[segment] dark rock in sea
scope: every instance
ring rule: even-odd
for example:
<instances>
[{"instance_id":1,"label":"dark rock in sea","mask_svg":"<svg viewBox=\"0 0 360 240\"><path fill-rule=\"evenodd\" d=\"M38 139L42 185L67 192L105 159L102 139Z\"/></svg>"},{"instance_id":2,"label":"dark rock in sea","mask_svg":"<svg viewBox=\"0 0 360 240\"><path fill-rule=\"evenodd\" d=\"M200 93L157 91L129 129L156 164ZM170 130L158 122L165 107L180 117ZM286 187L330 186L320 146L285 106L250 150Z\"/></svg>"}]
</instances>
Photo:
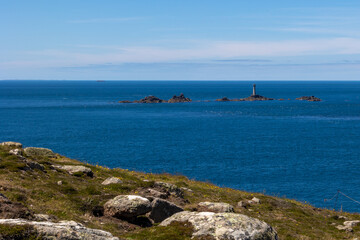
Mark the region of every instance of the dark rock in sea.
<instances>
[{"instance_id":1,"label":"dark rock in sea","mask_svg":"<svg viewBox=\"0 0 360 240\"><path fill-rule=\"evenodd\" d=\"M269 98L259 95L252 95L246 98L240 99L243 101L263 101L274 100L273 98Z\"/></svg>"},{"instance_id":2,"label":"dark rock in sea","mask_svg":"<svg viewBox=\"0 0 360 240\"><path fill-rule=\"evenodd\" d=\"M118 101L118 103L132 103L132 101L126 100L121 100L123 101Z\"/></svg>"},{"instance_id":3,"label":"dark rock in sea","mask_svg":"<svg viewBox=\"0 0 360 240\"><path fill-rule=\"evenodd\" d=\"M214 100L220 102L233 101L228 98L226 97L224 97L222 98Z\"/></svg>"},{"instance_id":4,"label":"dark rock in sea","mask_svg":"<svg viewBox=\"0 0 360 240\"><path fill-rule=\"evenodd\" d=\"M134 103L162 103L167 101L158 98L154 96L148 96L144 98L143 99L134 101Z\"/></svg>"},{"instance_id":5,"label":"dark rock in sea","mask_svg":"<svg viewBox=\"0 0 360 240\"><path fill-rule=\"evenodd\" d=\"M168 103L174 103L185 102L189 102L193 101L189 98L186 98L182 92L179 96L174 95L171 99L168 100Z\"/></svg>"},{"instance_id":6,"label":"dark rock in sea","mask_svg":"<svg viewBox=\"0 0 360 240\"><path fill-rule=\"evenodd\" d=\"M298 100L302 100L314 102L319 101L321 101L321 99L314 96L303 96L295 99Z\"/></svg>"}]
</instances>

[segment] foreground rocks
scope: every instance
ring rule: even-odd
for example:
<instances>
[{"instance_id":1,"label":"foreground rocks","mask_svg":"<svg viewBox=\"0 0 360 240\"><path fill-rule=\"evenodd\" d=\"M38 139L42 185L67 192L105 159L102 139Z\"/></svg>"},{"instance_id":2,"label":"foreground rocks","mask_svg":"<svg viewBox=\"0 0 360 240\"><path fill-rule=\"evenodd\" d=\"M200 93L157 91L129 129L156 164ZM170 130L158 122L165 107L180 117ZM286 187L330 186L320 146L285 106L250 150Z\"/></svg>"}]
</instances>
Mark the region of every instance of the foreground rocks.
<instances>
[{"instance_id":1,"label":"foreground rocks","mask_svg":"<svg viewBox=\"0 0 360 240\"><path fill-rule=\"evenodd\" d=\"M146 198L135 195L120 195L108 201L104 204L104 215L121 219L132 218L142 215L143 215L151 211L152 207L150 201Z\"/></svg>"},{"instance_id":2,"label":"foreground rocks","mask_svg":"<svg viewBox=\"0 0 360 240\"><path fill-rule=\"evenodd\" d=\"M16 148L22 148L22 144L17 142L7 141L9 142L4 142L0 143L1 146L4 146Z\"/></svg>"},{"instance_id":3,"label":"foreground rocks","mask_svg":"<svg viewBox=\"0 0 360 240\"><path fill-rule=\"evenodd\" d=\"M352 232L353 231L353 227L358 226L360 224L360 220L356 220L352 221L345 221L342 226L341 224L335 227L339 230L343 230L348 232Z\"/></svg>"},{"instance_id":4,"label":"foreground rocks","mask_svg":"<svg viewBox=\"0 0 360 240\"><path fill-rule=\"evenodd\" d=\"M0 219L14 218L18 218L33 219L34 217L33 213L28 209L26 207L19 203L14 203L7 198L7 197L0 193Z\"/></svg>"},{"instance_id":5,"label":"foreground rocks","mask_svg":"<svg viewBox=\"0 0 360 240\"><path fill-rule=\"evenodd\" d=\"M123 183L119 178L115 177L110 177L108 178L102 182L102 185L116 184L120 184Z\"/></svg>"},{"instance_id":6,"label":"foreground rocks","mask_svg":"<svg viewBox=\"0 0 360 240\"><path fill-rule=\"evenodd\" d=\"M74 175L78 174L82 174L86 175L90 177L94 177L92 176L94 175L91 169L87 167L79 165L54 165L54 167L59 169L67 171L69 174Z\"/></svg>"},{"instance_id":7,"label":"foreground rocks","mask_svg":"<svg viewBox=\"0 0 360 240\"><path fill-rule=\"evenodd\" d=\"M297 100L301 100L305 101L316 102L321 101L321 99L314 96L303 96L295 99Z\"/></svg>"},{"instance_id":8,"label":"foreground rocks","mask_svg":"<svg viewBox=\"0 0 360 240\"><path fill-rule=\"evenodd\" d=\"M56 157L56 154L51 150L46 148L28 147L24 149L25 154L32 157L47 157L51 158Z\"/></svg>"},{"instance_id":9,"label":"foreground rocks","mask_svg":"<svg viewBox=\"0 0 360 240\"><path fill-rule=\"evenodd\" d=\"M151 206L152 207L151 211L149 215L150 219L151 219L156 223L160 222L171 216L176 213L183 211L184 210L180 207L172 203L162 199L157 198L152 201Z\"/></svg>"},{"instance_id":10,"label":"foreground rocks","mask_svg":"<svg viewBox=\"0 0 360 240\"><path fill-rule=\"evenodd\" d=\"M217 203L211 202L200 202L199 204L198 202L197 210L203 212L212 212L219 213L234 212L234 210L233 206L227 203L223 203L215 202Z\"/></svg>"},{"instance_id":11,"label":"foreground rocks","mask_svg":"<svg viewBox=\"0 0 360 240\"><path fill-rule=\"evenodd\" d=\"M47 239L70 240L81 240L85 239L94 240L118 240L118 238L113 236L111 233L102 230L87 228L81 224L73 221L61 221L57 223L47 221L43 222L31 221L23 219L0 219L0 224L15 225L15 226L24 225L30 226L34 228L40 237L44 237Z\"/></svg>"},{"instance_id":12,"label":"foreground rocks","mask_svg":"<svg viewBox=\"0 0 360 240\"><path fill-rule=\"evenodd\" d=\"M266 240L276 240L278 239L276 231L271 226L264 222L241 214L229 213L197 212L193 212L183 211L185 212L180 212L163 221L159 226L167 226L173 222L190 222L193 226L195 230L192 237L203 237L210 236L218 240L225 240L229 239L234 240L250 240L254 239L259 240L261 239Z\"/></svg>"}]
</instances>

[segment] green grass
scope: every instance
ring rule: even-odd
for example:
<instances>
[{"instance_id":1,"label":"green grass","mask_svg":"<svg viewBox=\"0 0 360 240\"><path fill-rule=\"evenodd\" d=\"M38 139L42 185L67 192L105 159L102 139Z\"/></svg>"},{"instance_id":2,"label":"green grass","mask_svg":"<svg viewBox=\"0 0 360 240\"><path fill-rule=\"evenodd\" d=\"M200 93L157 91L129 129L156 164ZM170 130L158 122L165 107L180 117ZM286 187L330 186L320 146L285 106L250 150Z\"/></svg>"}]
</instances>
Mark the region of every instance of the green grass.
<instances>
[{"instance_id":1,"label":"green grass","mask_svg":"<svg viewBox=\"0 0 360 240\"><path fill-rule=\"evenodd\" d=\"M179 175L142 173L120 169L110 169L99 166L94 166L61 156L54 158L29 159L33 161L37 161L45 166L45 171L34 170L30 171L23 171L25 164L15 156L8 154L9 149L0 145L0 188L0 192L13 201L22 203L34 212L54 215L59 220L73 220L82 223L86 226L106 230L117 236L128 239L191 239L192 228L187 224L176 224L166 227L157 226L143 229L135 226L128 226L123 222L110 219L91 216L92 211L101 206L110 199L121 194L137 194L141 189L153 187L155 181L166 182L191 189L192 192L184 191L184 198L189 202L181 206L188 210L194 210L199 202L204 201L225 202L234 206L236 212L260 219L270 224L278 232L280 239L352 239L360 236L360 227L354 228L353 234L337 230L334 226L342 224L344 220L338 219L334 216L343 215L352 220L360 219L359 214L341 213L324 209L318 209L308 204L289 199L219 187L207 182L195 181ZM93 178L81 174L72 176L65 171L55 171L51 166L52 164L67 165L82 165L91 168L94 173ZM239 201L249 200L254 197L260 198L261 203L253 205L248 209L236 207ZM112 184L105 186L101 184L105 179L112 176L122 179L123 184ZM0 227L0 234L6 233L4 229ZM56 183L62 181L61 186Z\"/></svg>"}]
</instances>

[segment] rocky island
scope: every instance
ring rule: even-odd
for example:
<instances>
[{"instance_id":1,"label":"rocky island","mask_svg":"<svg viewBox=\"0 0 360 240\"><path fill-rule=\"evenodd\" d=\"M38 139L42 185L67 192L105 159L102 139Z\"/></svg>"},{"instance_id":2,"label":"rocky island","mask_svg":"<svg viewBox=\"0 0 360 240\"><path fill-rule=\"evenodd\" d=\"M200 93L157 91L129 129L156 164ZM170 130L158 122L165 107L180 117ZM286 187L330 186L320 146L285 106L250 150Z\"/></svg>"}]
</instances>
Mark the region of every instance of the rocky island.
<instances>
[{"instance_id":1,"label":"rocky island","mask_svg":"<svg viewBox=\"0 0 360 240\"><path fill-rule=\"evenodd\" d=\"M253 88L253 94L250 96L245 98L235 99L230 99L226 97L224 97L220 99L216 99L215 101L223 102L232 101L263 101L274 100L273 98L269 98L256 94L256 86L254 83Z\"/></svg>"},{"instance_id":2,"label":"rocky island","mask_svg":"<svg viewBox=\"0 0 360 240\"><path fill-rule=\"evenodd\" d=\"M193 101L189 98L186 98L182 92L179 96L174 95L173 97L168 100L164 100L154 96L148 96L140 100L130 101L126 100L118 101L118 103L178 103L185 102L189 102Z\"/></svg>"},{"instance_id":3,"label":"rocky island","mask_svg":"<svg viewBox=\"0 0 360 240\"><path fill-rule=\"evenodd\" d=\"M310 239L355 239L360 237L360 215L316 208L307 204L283 198L219 187L210 183L191 180L184 176L165 174L150 174L117 168L113 169L83 163L58 154L49 149L34 147L23 147L21 143L13 142L2 142L0 146L0 239L63 239L78 240L82 239L103 240L191 240L228 240L245 240Z\"/></svg>"},{"instance_id":4,"label":"rocky island","mask_svg":"<svg viewBox=\"0 0 360 240\"><path fill-rule=\"evenodd\" d=\"M316 102L321 101L321 99L314 96L303 96L295 99L297 100L308 101L312 102Z\"/></svg>"}]
</instances>

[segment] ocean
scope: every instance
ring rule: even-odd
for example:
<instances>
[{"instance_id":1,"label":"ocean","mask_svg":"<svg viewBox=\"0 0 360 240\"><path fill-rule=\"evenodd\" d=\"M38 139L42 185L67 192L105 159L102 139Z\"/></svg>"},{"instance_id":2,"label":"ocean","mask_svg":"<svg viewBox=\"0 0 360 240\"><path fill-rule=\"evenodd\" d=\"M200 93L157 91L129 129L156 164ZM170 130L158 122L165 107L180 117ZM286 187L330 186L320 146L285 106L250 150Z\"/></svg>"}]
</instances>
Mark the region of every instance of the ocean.
<instances>
[{"instance_id":1,"label":"ocean","mask_svg":"<svg viewBox=\"0 0 360 240\"><path fill-rule=\"evenodd\" d=\"M360 204L340 195L336 206L334 200L325 202L324 198L332 198L338 190L356 200L360 201L360 82L340 81L137 81L0 81L0 141L16 141L28 146L45 147L63 155L89 163L147 172L181 174L193 179L211 182L218 185L248 191L259 192L308 202L317 207L334 208L352 212L360 212ZM192 103L160 104L119 104L118 100L136 100L152 94L165 100L181 93L192 99ZM257 84L257 93L266 97L292 99L283 101L237 102L214 102L218 97L241 98L251 95L253 82ZM297 97L313 95L322 98L321 102L296 101Z\"/></svg>"}]
</instances>

